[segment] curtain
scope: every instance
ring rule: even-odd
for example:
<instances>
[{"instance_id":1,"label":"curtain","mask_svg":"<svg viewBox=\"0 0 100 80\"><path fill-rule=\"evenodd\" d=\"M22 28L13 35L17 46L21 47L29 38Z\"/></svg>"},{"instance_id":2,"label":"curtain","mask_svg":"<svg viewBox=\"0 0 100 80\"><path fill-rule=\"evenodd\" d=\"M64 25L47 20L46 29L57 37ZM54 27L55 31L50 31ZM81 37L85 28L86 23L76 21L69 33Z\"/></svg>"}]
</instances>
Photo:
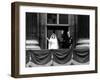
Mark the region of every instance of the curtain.
<instances>
[{"instance_id":1,"label":"curtain","mask_svg":"<svg viewBox=\"0 0 100 80\"><path fill-rule=\"evenodd\" d=\"M72 50L59 50L61 51L55 50L40 50L42 51L38 50L27 50L26 53L26 55L27 53L26 58L27 63L29 60L30 55L31 56L32 62L38 65L42 65L46 64L52 60L59 64L65 64L66 63L71 59L72 53L70 51Z\"/></svg>"},{"instance_id":2,"label":"curtain","mask_svg":"<svg viewBox=\"0 0 100 80\"><path fill-rule=\"evenodd\" d=\"M79 52L81 51L77 52L78 51L71 52L71 50L69 49L65 50L27 50L27 51L26 55L27 53L26 58L26 64L29 60L30 55L31 57L31 61L36 64L39 65L44 65L48 63L52 60L52 61L57 63L58 64L65 64L71 60L73 59L78 62L81 63L85 63L89 61L89 51L87 51Z\"/></svg>"},{"instance_id":3,"label":"curtain","mask_svg":"<svg viewBox=\"0 0 100 80\"><path fill-rule=\"evenodd\" d=\"M73 55L73 59L78 62L83 63L85 63L89 61L89 51L82 51L84 52L80 51L74 51Z\"/></svg>"},{"instance_id":4,"label":"curtain","mask_svg":"<svg viewBox=\"0 0 100 80\"><path fill-rule=\"evenodd\" d=\"M57 63L60 64L64 64L68 62L70 60L71 60L72 55L71 50L62 50L60 51L56 51L52 52L53 56L53 60Z\"/></svg>"},{"instance_id":5,"label":"curtain","mask_svg":"<svg viewBox=\"0 0 100 80\"><path fill-rule=\"evenodd\" d=\"M51 55L49 51L44 51L40 50L42 51L37 50L37 51L32 50L28 50L27 53L27 54L31 56L32 60L32 62L38 65L43 65L47 63L51 60Z\"/></svg>"}]
</instances>

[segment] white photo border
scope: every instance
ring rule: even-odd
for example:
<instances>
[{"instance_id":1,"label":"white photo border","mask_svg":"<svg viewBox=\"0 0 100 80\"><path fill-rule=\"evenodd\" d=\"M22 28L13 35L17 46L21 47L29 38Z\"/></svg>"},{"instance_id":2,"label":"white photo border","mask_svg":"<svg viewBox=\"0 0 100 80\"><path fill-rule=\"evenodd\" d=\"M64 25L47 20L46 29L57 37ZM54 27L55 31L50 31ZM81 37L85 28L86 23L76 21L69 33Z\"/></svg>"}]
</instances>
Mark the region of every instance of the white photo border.
<instances>
[{"instance_id":1,"label":"white photo border","mask_svg":"<svg viewBox=\"0 0 100 80\"><path fill-rule=\"evenodd\" d=\"M44 73L48 73L63 72L67 72L78 71L82 71L95 70L95 11L93 10L77 9L69 8L61 8L49 7L45 7L29 6L20 6L20 33L21 31L20 36L20 74L35 74ZM67 66L62 66L46 67L40 67L26 68L25 65L25 38L26 40L25 35L25 30L26 32L25 25L26 27L25 23L26 25L25 21L26 17L25 19L25 14L26 12L30 12L41 13L57 13L70 14L85 15L89 15L90 17L90 61L89 65L79 65L69 66L71 65Z\"/></svg>"}]
</instances>

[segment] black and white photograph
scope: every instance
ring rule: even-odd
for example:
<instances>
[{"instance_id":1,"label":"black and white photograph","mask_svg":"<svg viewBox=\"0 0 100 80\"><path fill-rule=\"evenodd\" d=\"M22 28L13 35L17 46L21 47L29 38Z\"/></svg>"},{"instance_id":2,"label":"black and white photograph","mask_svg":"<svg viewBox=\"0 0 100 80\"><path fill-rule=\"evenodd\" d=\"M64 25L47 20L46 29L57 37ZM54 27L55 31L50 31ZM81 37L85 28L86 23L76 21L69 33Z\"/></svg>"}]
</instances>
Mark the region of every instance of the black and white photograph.
<instances>
[{"instance_id":1,"label":"black and white photograph","mask_svg":"<svg viewBox=\"0 0 100 80\"><path fill-rule=\"evenodd\" d=\"M97 73L97 7L90 6L68 5L49 4L35 3L19 2L16 2L12 3L12 76L15 77L29 77L50 76L61 75L78 74L93 73Z\"/></svg>"},{"instance_id":2,"label":"black and white photograph","mask_svg":"<svg viewBox=\"0 0 100 80\"><path fill-rule=\"evenodd\" d=\"M46 66L48 66L67 65L88 65L90 60L89 57L90 57L89 48L89 40L90 40L89 36L90 20L89 22L90 18L89 15L78 15L70 14L46 13L38 13L26 12L26 41L25 45L26 49L26 67Z\"/></svg>"}]
</instances>

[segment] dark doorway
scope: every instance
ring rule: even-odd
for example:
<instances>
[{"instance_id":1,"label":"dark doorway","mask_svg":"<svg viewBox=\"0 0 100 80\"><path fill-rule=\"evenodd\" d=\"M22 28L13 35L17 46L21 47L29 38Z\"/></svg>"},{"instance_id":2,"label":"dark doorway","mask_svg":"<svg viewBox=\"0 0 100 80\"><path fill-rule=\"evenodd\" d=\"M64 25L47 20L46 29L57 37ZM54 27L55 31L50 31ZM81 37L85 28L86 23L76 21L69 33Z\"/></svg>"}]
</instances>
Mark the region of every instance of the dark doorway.
<instances>
[{"instance_id":1,"label":"dark doorway","mask_svg":"<svg viewBox=\"0 0 100 80\"><path fill-rule=\"evenodd\" d=\"M71 44L69 40L70 40L70 36L68 34L68 30L69 26L47 26L47 36L50 40L51 35L54 33L56 34L59 46L59 49L64 49L69 48L70 44ZM48 40L47 42L47 49L48 47Z\"/></svg>"}]
</instances>

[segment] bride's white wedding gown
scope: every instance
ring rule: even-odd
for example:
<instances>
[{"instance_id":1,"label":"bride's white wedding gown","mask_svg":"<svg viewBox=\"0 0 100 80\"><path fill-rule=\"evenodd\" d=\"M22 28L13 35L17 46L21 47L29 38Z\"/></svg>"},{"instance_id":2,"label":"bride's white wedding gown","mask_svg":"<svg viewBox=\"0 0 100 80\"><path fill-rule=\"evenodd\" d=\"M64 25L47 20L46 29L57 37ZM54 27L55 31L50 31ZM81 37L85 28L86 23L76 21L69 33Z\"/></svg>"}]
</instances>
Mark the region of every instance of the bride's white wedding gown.
<instances>
[{"instance_id":1,"label":"bride's white wedding gown","mask_svg":"<svg viewBox=\"0 0 100 80\"><path fill-rule=\"evenodd\" d=\"M50 37L51 38L47 41L49 41L48 44L48 49L59 49L58 41L57 38L56 34L53 33Z\"/></svg>"}]
</instances>

